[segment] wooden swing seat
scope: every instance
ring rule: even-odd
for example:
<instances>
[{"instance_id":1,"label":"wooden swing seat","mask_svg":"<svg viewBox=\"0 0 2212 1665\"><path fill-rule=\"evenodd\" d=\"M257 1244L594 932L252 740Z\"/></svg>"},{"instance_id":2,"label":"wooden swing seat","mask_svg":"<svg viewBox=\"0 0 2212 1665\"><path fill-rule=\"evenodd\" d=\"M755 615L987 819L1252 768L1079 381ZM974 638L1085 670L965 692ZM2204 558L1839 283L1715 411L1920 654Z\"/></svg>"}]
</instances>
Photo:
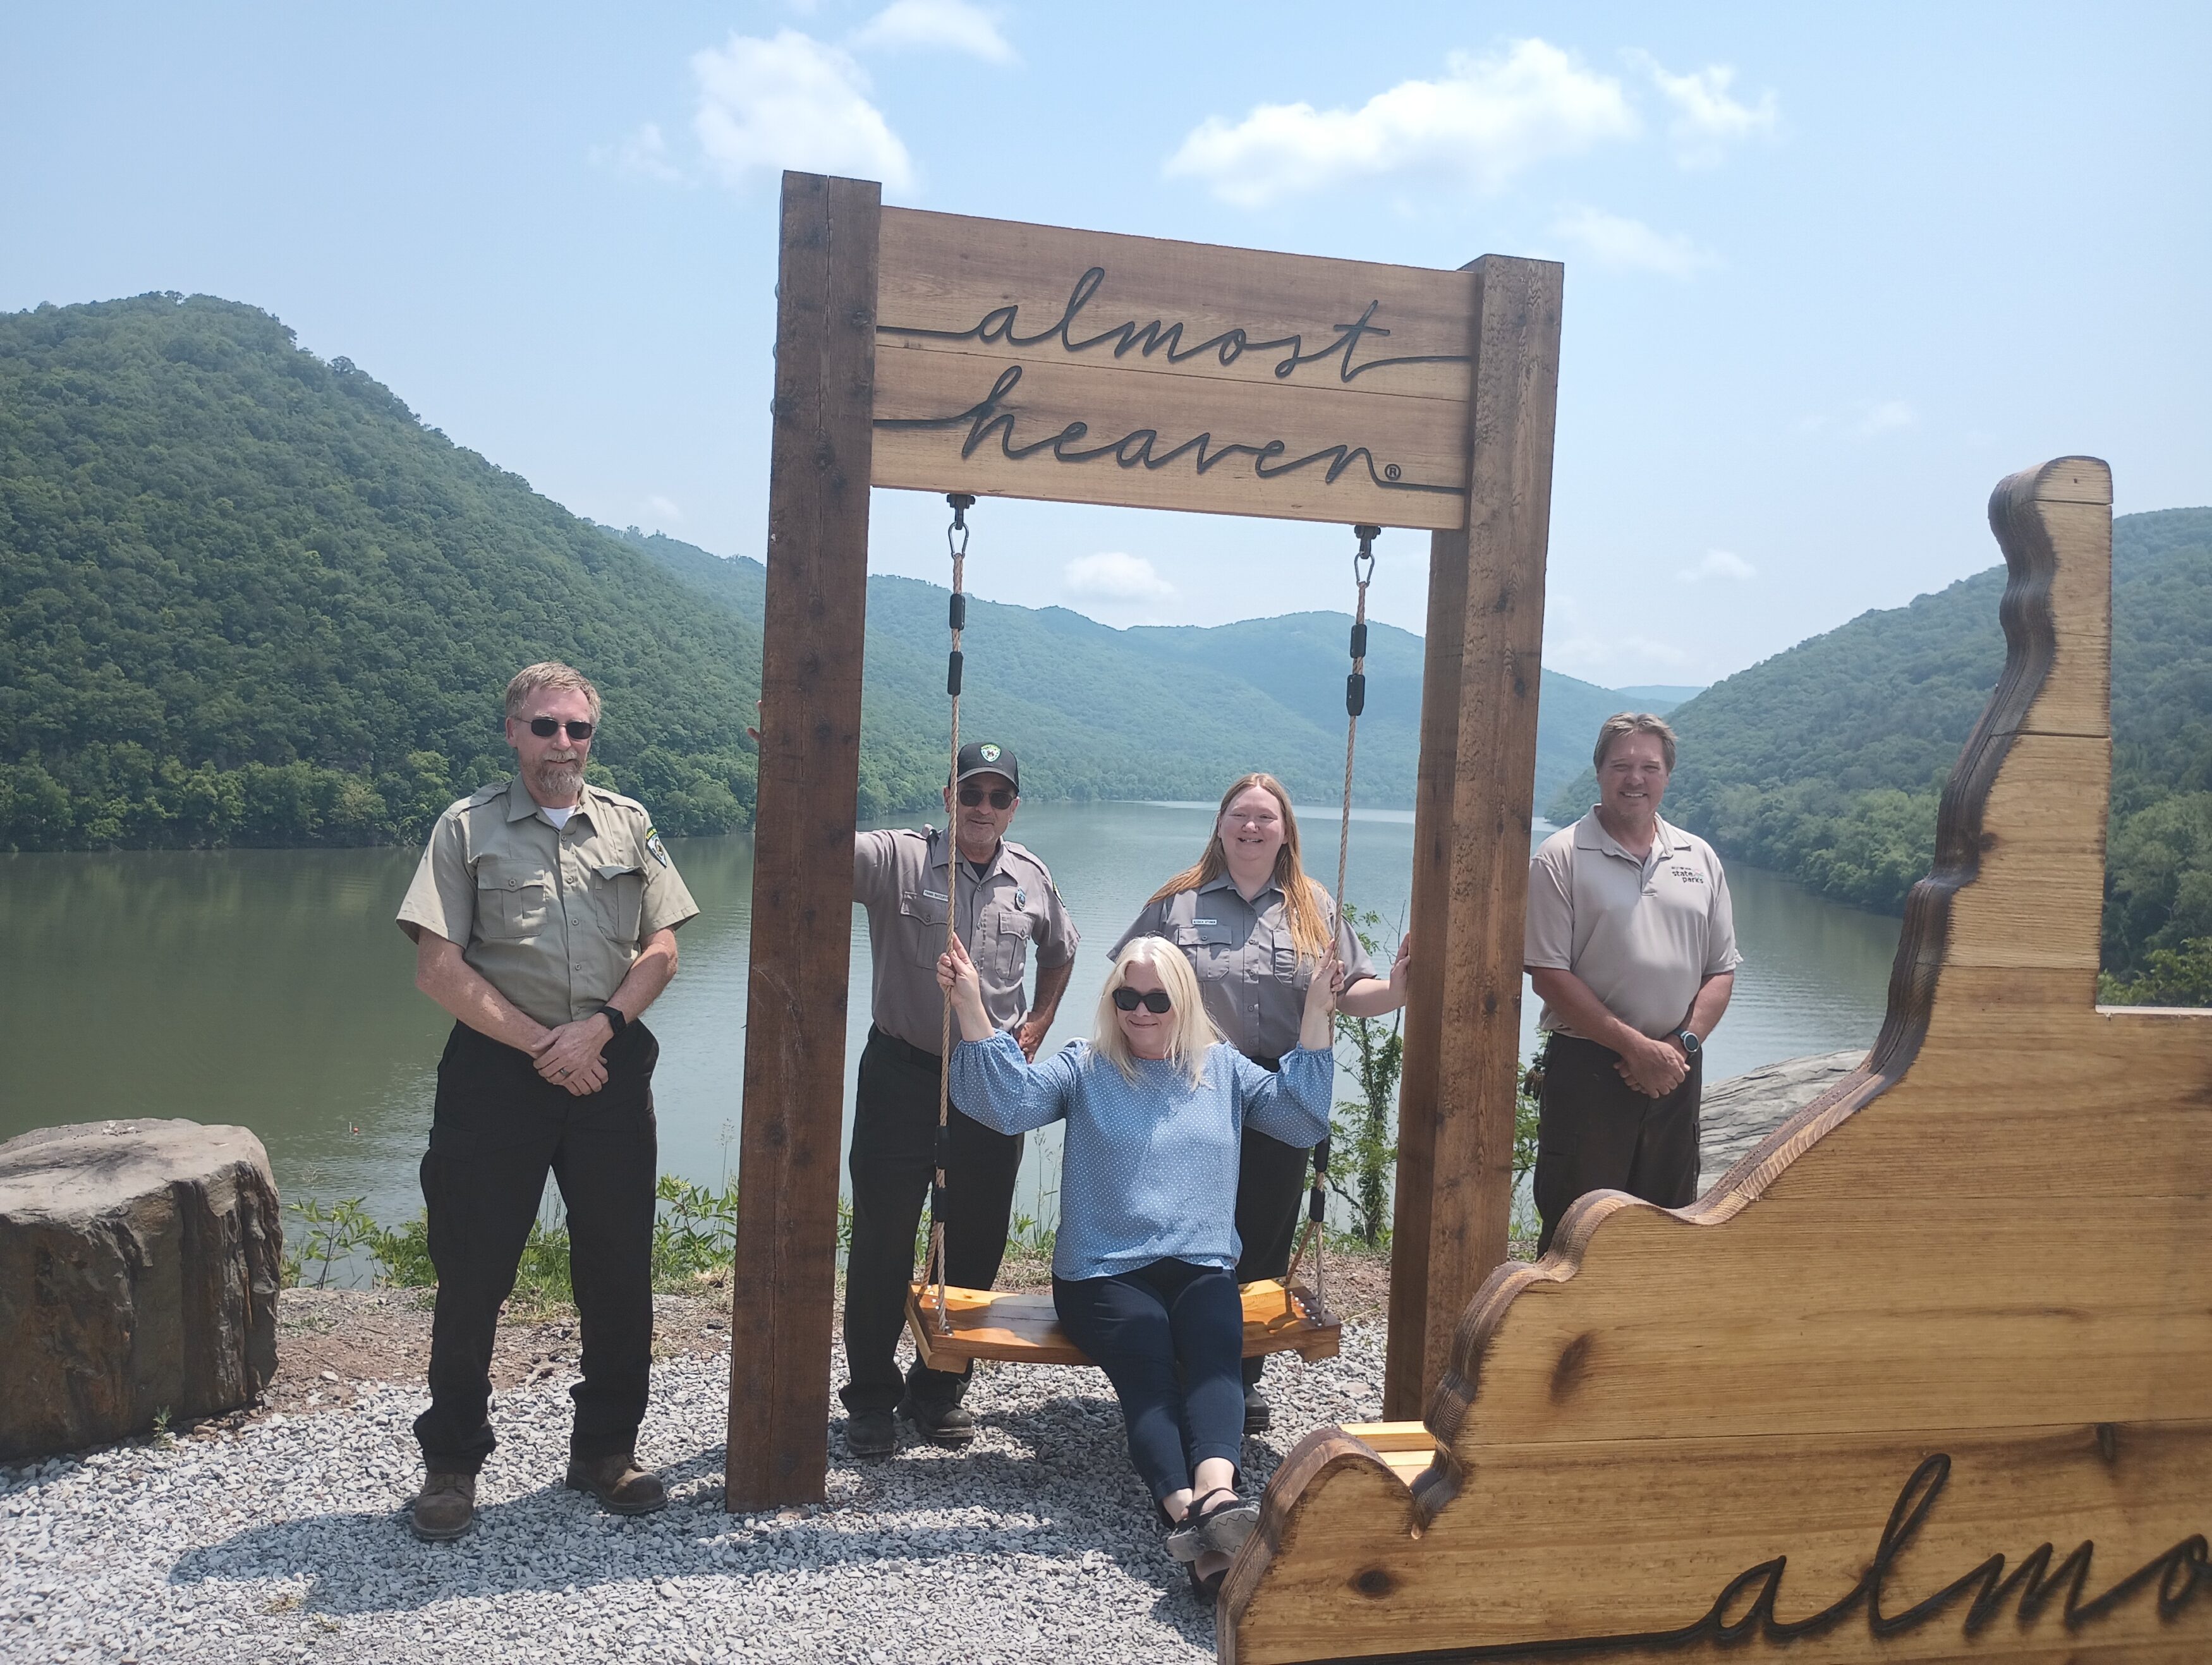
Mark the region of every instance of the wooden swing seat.
<instances>
[{"instance_id":1,"label":"wooden swing seat","mask_svg":"<svg viewBox=\"0 0 2212 1665\"><path fill-rule=\"evenodd\" d=\"M930 1369L957 1371L975 1358L1049 1365L1091 1365L1092 1362L1060 1329L1050 1292L1018 1293L976 1291L948 1286L945 1291L950 1332L939 1330L933 1285L917 1283L910 1285L907 1305L908 1325L922 1363ZM1245 1358L1294 1351L1310 1362L1334 1357L1340 1350L1341 1322L1319 1307L1305 1287L1266 1279L1242 1286Z\"/></svg>"}]
</instances>

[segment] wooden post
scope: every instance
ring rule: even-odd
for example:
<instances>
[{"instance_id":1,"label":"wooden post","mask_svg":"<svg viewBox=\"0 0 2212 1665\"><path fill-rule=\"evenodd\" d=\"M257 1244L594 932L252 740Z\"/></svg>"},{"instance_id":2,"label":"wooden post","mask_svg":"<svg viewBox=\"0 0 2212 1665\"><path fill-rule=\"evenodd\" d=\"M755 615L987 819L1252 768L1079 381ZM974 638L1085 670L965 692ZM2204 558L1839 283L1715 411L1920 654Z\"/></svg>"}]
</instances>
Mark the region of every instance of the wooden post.
<instances>
[{"instance_id":1,"label":"wooden post","mask_svg":"<svg viewBox=\"0 0 2212 1665\"><path fill-rule=\"evenodd\" d=\"M880 187L874 183L787 173L783 183L753 893L726 1480L726 1506L745 1511L824 1498L852 890L863 660Z\"/></svg>"},{"instance_id":2,"label":"wooden post","mask_svg":"<svg viewBox=\"0 0 2212 1665\"><path fill-rule=\"evenodd\" d=\"M1510 1211L1528 833L1532 813L1543 606L1564 271L1558 264L1486 255L1480 261L1467 528L1433 532L1412 903L1417 945L1407 1015L1384 1401L1386 1418L1416 1419L1445 1368L1455 1326L1484 1279L1505 1257Z\"/></svg>"}]
</instances>

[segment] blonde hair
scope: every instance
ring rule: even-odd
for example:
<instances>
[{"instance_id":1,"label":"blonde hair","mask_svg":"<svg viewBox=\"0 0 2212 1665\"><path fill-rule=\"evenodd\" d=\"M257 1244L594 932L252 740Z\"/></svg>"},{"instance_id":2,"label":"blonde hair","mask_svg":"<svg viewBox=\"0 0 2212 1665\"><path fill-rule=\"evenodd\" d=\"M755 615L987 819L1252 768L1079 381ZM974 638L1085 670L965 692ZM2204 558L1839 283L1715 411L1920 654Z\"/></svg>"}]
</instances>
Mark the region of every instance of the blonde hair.
<instances>
[{"instance_id":1,"label":"blonde hair","mask_svg":"<svg viewBox=\"0 0 2212 1665\"><path fill-rule=\"evenodd\" d=\"M1676 735L1666 720L1654 714L1624 712L1610 716L1601 726L1594 750L1594 769L1602 770L1609 747L1615 740L1637 732L1649 733L1658 738L1665 767L1671 775L1676 759Z\"/></svg>"},{"instance_id":2,"label":"blonde hair","mask_svg":"<svg viewBox=\"0 0 2212 1665\"><path fill-rule=\"evenodd\" d=\"M1154 903L1181 892L1196 890L1224 874L1228 868L1218 824L1237 798L1255 787L1267 792L1276 800L1284 826L1285 841L1276 857L1273 877L1285 900L1285 914L1297 951L1318 961L1330 946L1330 933L1320 888L1303 873L1297 823L1285 788L1271 775L1255 771L1234 781L1221 799L1213 830L1200 861L1168 880L1149 900Z\"/></svg>"},{"instance_id":3,"label":"blonde hair","mask_svg":"<svg viewBox=\"0 0 2212 1665\"><path fill-rule=\"evenodd\" d=\"M582 692L587 702L592 720L597 724L602 709L599 694L592 684L574 668L559 661L542 661L525 667L512 678L505 693L504 714L511 720L519 716L532 696L544 690L564 690Z\"/></svg>"},{"instance_id":4,"label":"blonde hair","mask_svg":"<svg viewBox=\"0 0 2212 1665\"><path fill-rule=\"evenodd\" d=\"M1129 1047L1112 996L1126 983L1127 968L1135 963L1148 965L1155 971L1171 1001L1176 1024L1166 1060L1178 1066L1194 1087L1203 1080L1207 1051L1218 1037L1204 1009L1196 977L1182 951L1164 939L1143 935L1132 940L1116 958L1099 998L1092 1046L1133 1082L1137 1079L1136 1059Z\"/></svg>"}]
</instances>

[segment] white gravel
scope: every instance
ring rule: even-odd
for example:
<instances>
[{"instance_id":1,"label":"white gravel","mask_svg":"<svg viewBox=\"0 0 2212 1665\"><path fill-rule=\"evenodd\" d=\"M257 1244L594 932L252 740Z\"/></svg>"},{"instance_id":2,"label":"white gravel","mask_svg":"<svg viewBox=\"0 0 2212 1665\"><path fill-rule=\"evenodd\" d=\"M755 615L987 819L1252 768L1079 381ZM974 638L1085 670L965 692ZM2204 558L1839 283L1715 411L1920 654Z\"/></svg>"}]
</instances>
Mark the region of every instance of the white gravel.
<instances>
[{"instance_id":1,"label":"white gravel","mask_svg":"<svg viewBox=\"0 0 2212 1665\"><path fill-rule=\"evenodd\" d=\"M352 1407L165 1445L151 1440L0 1473L0 1660L143 1662L315 1659L477 1665L558 1658L860 1662L1200 1661L1213 1657L1213 1621L1161 1547L1104 1379L1095 1371L985 1365L969 1395L981 1431L964 1453L921 1445L904 1424L897 1457L861 1465L843 1452L842 1415L834 1419L826 1506L735 1516L721 1508L726 1357L659 1365L639 1455L669 1482L672 1504L658 1516L622 1520L563 1488L570 1376L501 1394L492 1413L501 1443L480 1480L478 1527L458 1543L425 1546L407 1533L402 1512L421 1472L409 1425L426 1401L420 1389L363 1382ZM1247 1481L1256 1489L1299 1433L1318 1423L1372 1419L1380 1407L1382 1331L1347 1325L1341 1357L1315 1366L1279 1358L1267 1375L1277 1431L1247 1441Z\"/></svg>"}]
</instances>

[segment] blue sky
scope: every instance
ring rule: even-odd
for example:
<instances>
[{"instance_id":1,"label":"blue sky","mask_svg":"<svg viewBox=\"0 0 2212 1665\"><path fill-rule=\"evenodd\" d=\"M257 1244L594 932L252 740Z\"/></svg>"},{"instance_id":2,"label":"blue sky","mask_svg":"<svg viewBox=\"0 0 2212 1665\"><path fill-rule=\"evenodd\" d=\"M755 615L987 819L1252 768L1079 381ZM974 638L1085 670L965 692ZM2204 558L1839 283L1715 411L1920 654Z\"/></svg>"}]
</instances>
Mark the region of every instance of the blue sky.
<instances>
[{"instance_id":1,"label":"blue sky","mask_svg":"<svg viewBox=\"0 0 2212 1665\"><path fill-rule=\"evenodd\" d=\"M1994 562L1983 505L2002 473L2069 450L2111 459L2122 511L2211 502L2212 9L2193 5L1166 7L761 0L750 5L9 6L0 35L0 309L167 289L211 292L274 311L318 354L350 355L436 425L580 513L756 555L764 538L776 171L786 165L884 178L888 200L964 213L1443 267L1492 251L1568 263L1547 659L1592 681L1701 683ZM1348 603L1349 535L1328 527L994 501L979 512L969 581L980 594L1132 622L1210 622ZM878 493L872 560L880 569L945 577L936 500ZM1418 630L1423 620L1426 537L1385 538L1373 611Z\"/></svg>"}]
</instances>

